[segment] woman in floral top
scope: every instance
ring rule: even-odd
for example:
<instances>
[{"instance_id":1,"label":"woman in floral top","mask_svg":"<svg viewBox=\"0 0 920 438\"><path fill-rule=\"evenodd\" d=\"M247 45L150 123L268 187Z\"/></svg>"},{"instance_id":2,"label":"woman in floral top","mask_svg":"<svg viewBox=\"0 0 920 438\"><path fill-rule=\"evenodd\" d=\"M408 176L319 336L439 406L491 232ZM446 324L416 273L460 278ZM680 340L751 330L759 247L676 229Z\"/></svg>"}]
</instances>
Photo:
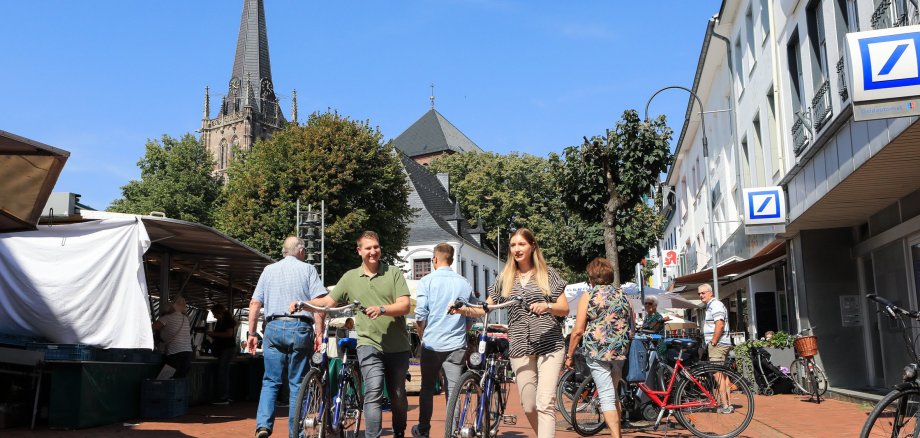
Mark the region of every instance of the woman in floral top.
<instances>
[{"instance_id":1,"label":"woman in floral top","mask_svg":"<svg viewBox=\"0 0 920 438\"><path fill-rule=\"evenodd\" d=\"M621 289L612 286L613 276L613 268L607 259L597 257L587 267L589 282L592 286L583 296L579 303L575 326L571 338L566 365L571 367L573 354L581 339L583 343L583 350L596 385L601 406L607 424L614 438L621 437L619 415L617 411L616 382L620 381L630 343L630 323L632 315L631 305Z\"/></svg>"}]
</instances>

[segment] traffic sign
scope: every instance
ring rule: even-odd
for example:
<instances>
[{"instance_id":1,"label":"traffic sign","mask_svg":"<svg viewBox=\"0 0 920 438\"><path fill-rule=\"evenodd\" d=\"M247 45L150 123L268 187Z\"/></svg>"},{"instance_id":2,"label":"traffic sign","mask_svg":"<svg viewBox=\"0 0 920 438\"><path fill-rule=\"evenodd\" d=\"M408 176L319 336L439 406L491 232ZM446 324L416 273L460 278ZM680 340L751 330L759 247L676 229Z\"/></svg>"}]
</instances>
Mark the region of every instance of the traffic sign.
<instances>
[{"instance_id":1,"label":"traffic sign","mask_svg":"<svg viewBox=\"0 0 920 438\"><path fill-rule=\"evenodd\" d=\"M785 197L782 187L776 186L774 187L768 187L744 189L744 223L746 226L755 225L762 225L785 224L786 218Z\"/></svg>"}]
</instances>

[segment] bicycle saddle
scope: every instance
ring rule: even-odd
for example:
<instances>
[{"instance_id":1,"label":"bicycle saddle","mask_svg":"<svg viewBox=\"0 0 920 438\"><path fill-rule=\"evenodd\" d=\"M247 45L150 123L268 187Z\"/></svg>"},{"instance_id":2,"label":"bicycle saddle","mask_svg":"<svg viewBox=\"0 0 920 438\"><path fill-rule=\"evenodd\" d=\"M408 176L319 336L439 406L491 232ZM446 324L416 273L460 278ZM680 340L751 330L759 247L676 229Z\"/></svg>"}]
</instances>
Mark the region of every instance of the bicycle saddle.
<instances>
[{"instance_id":1,"label":"bicycle saddle","mask_svg":"<svg viewBox=\"0 0 920 438\"><path fill-rule=\"evenodd\" d=\"M695 348L700 344L697 340L686 338L673 338L667 340L668 345L676 347L682 349L690 350Z\"/></svg>"}]
</instances>

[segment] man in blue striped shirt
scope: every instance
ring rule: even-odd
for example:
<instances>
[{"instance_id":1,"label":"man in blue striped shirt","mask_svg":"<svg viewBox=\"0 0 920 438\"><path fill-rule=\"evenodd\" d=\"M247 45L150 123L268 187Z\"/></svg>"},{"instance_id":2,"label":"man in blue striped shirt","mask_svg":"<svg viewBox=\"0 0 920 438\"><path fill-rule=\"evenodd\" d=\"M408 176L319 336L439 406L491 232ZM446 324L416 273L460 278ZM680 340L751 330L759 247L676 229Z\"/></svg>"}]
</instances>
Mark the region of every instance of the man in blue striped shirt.
<instances>
[{"instance_id":1,"label":"man in blue striped shirt","mask_svg":"<svg viewBox=\"0 0 920 438\"><path fill-rule=\"evenodd\" d=\"M446 389L448 396L455 389L462 373L466 347L467 319L460 315L451 315L446 312L458 297L465 302L470 302L472 290L468 281L450 269L453 262L454 248L446 243L440 243L435 247L432 261L435 267L435 271L423 277L417 287L416 321L422 344L421 357L421 386L419 400L419 422L412 430L414 437L428 437L430 432L430 421L432 416L434 388L440 371L443 367L448 384Z\"/></svg>"},{"instance_id":2,"label":"man in blue striped shirt","mask_svg":"<svg viewBox=\"0 0 920 438\"><path fill-rule=\"evenodd\" d=\"M266 267L260 277L252 297L249 308L249 331L246 350L255 355L257 343L256 323L260 310L263 306L266 324L264 329L263 352L265 369L256 420L256 438L267 438L273 432L275 416L275 403L282 384L285 366L287 371L290 399L289 436L293 435L295 421L298 416L294 413L299 386L309 364L309 360L318 344L324 328L322 314L307 312L289 313L289 303L296 301L306 301L322 296L327 293L313 266L303 261L305 256L304 242L296 236L290 236L285 240L282 252L285 258Z\"/></svg>"}]
</instances>

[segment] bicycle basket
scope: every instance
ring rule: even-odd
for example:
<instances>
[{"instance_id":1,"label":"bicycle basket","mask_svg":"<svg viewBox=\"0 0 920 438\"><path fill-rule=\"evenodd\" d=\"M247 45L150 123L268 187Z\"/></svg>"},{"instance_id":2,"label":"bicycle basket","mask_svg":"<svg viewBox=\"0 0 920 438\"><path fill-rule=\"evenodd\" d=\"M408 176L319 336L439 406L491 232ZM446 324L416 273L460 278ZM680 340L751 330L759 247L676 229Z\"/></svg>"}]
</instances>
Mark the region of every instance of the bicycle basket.
<instances>
[{"instance_id":1,"label":"bicycle basket","mask_svg":"<svg viewBox=\"0 0 920 438\"><path fill-rule=\"evenodd\" d=\"M802 336L794 339L794 347L797 353L802 357L811 357L816 355L818 351L817 342L816 336Z\"/></svg>"}]
</instances>

